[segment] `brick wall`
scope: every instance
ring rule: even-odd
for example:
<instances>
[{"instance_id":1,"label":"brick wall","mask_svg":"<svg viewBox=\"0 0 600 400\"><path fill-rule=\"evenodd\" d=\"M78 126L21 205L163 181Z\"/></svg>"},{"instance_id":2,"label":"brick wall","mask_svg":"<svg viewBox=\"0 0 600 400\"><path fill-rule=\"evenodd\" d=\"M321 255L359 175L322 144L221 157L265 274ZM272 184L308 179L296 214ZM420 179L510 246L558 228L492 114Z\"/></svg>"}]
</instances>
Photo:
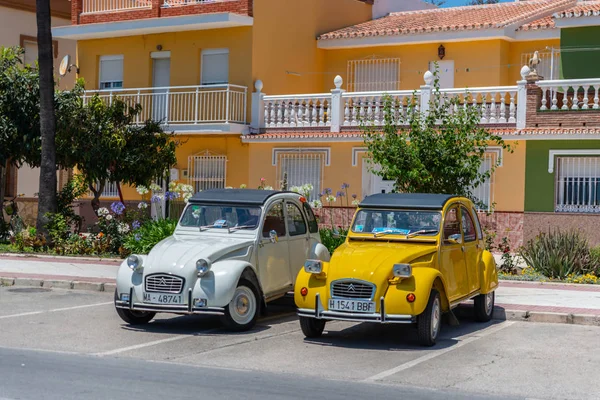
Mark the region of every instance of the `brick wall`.
<instances>
[{"instance_id":1,"label":"brick wall","mask_svg":"<svg viewBox=\"0 0 600 400\"><path fill-rule=\"evenodd\" d=\"M83 24L114 22L163 17L217 13L229 12L244 15L253 16L253 0L225 0L199 4L194 4L163 7L164 0L152 0L152 7L147 9L117 11L101 13L85 14L81 15L82 9L82 0L72 0L71 10L72 10L72 25Z\"/></svg>"}]
</instances>

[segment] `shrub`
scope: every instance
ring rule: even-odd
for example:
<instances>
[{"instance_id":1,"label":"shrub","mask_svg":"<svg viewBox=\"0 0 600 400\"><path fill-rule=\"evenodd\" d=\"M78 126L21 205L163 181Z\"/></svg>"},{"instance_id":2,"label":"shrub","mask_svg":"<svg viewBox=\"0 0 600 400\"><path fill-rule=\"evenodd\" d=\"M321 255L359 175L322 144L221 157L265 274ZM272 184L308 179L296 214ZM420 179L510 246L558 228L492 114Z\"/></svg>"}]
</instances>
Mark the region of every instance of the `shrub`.
<instances>
[{"instance_id":1,"label":"shrub","mask_svg":"<svg viewBox=\"0 0 600 400\"><path fill-rule=\"evenodd\" d=\"M67 181L67 182L59 192L57 192L57 213L63 216L67 226L76 228L75 229L77 233L81 230L82 218L76 214L73 208L73 202L80 197L87 193L88 188L86 186L82 175L75 175Z\"/></svg>"},{"instance_id":2,"label":"shrub","mask_svg":"<svg viewBox=\"0 0 600 400\"><path fill-rule=\"evenodd\" d=\"M592 263L592 267L596 276L600 275L600 246L598 246L591 249L590 250L590 254Z\"/></svg>"},{"instance_id":3,"label":"shrub","mask_svg":"<svg viewBox=\"0 0 600 400\"><path fill-rule=\"evenodd\" d=\"M23 230L12 237L11 240L13 244L18 250L22 252L26 249L33 251L39 251L43 249L46 245L46 241L44 235L38 235L35 227L29 227Z\"/></svg>"},{"instance_id":4,"label":"shrub","mask_svg":"<svg viewBox=\"0 0 600 400\"><path fill-rule=\"evenodd\" d=\"M162 240L172 235L177 224L177 220L167 219L160 219L162 220L148 221L139 228L132 232L126 239L123 247L133 253L140 254L148 254L153 247Z\"/></svg>"},{"instance_id":5,"label":"shrub","mask_svg":"<svg viewBox=\"0 0 600 400\"><path fill-rule=\"evenodd\" d=\"M564 279L570 275L585 275L593 270L590 252L587 240L577 231L570 231L562 232L556 229L554 232L540 233L537 237L530 241L521 249L520 254L527 264L536 271L549 278L558 279Z\"/></svg>"},{"instance_id":6,"label":"shrub","mask_svg":"<svg viewBox=\"0 0 600 400\"><path fill-rule=\"evenodd\" d=\"M319 231L321 239L322 244L327 247L330 253L333 254L334 250L341 245L345 241L345 237L349 231L344 229L339 229L339 233L340 237L336 238L332 229L328 228L324 228Z\"/></svg>"}]
</instances>

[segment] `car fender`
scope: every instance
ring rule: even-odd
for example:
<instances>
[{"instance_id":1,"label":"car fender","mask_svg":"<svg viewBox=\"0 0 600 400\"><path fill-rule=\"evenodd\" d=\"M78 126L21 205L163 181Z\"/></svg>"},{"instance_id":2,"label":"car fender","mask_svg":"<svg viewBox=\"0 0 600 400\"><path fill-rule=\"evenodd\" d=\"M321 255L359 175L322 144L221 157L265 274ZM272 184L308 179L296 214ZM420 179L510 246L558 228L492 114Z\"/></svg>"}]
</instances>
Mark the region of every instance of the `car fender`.
<instances>
[{"instance_id":1,"label":"car fender","mask_svg":"<svg viewBox=\"0 0 600 400\"><path fill-rule=\"evenodd\" d=\"M127 264L127 260L124 260L120 265L117 272L116 282L117 290L118 294L127 294L130 292L130 288L133 287L134 289L136 298L139 299L143 298L143 272L136 272L131 269ZM144 260L143 256L139 256L142 258L142 265Z\"/></svg>"},{"instance_id":2,"label":"car fender","mask_svg":"<svg viewBox=\"0 0 600 400\"><path fill-rule=\"evenodd\" d=\"M239 281L242 277L250 281L255 285L260 297L258 300L262 302L262 289L258 280L255 269L250 263L240 260L225 260L214 263L211 267L209 273L197 280L194 292L202 293L207 297L209 306L224 307L229 304L233 297L234 293Z\"/></svg>"},{"instance_id":3,"label":"car fender","mask_svg":"<svg viewBox=\"0 0 600 400\"><path fill-rule=\"evenodd\" d=\"M495 260L491 252L486 250L483 251L480 263L481 279L480 277L481 287L481 293L486 294L491 292L495 290L498 286L498 275Z\"/></svg>"},{"instance_id":4,"label":"car fender","mask_svg":"<svg viewBox=\"0 0 600 400\"><path fill-rule=\"evenodd\" d=\"M298 308L304 308L315 309L315 304L316 294L319 293L321 300L321 308L328 295L327 285L328 281L326 275L329 264L329 262L322 262L322 275L316 275L311 273L307 273L304 268L301 269L296 277L294 289L294 297L295 303ZM300 292L304 286L308 289L308 293L306 296L302 296Z\"/></svg>"},{"instance_id":5,"label":"car fender","mask_svg":"<svg viewBox=\"0 0 600 400\"><path fill-rule=\"evenodd\" d=\"M445 284L445 280L439 270L431 267L420 267L412 269L412 277L401 279L397 284L390 284L386 293L384 301L386 315L387 314L414 315L415 316L424 312L429 300L429 297L432 289L438 290L442 303L442 309L446 312L449 308L449 303L446 295ZM414 293L416 300L412 303L408 302L407 297L408 293Z\"/></svg>"}]
</instances>

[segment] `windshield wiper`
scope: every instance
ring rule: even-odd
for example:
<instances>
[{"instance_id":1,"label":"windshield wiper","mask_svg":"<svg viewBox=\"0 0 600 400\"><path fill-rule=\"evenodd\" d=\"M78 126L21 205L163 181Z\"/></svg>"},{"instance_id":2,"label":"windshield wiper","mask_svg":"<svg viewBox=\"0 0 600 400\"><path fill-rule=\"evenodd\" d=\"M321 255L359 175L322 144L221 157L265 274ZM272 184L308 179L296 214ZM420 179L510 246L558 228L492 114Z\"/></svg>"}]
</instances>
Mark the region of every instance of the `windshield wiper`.
<instances>
[{"instance_id":1,"label":"windshield wiper","mask_svg":"<svg viewBox=\"0 0 600 400\"><path fill-rule=\"evenodd\" d=\"M239 226L235 226L230 228L228 228L228 233L231 233L241 229L252 228L256 228L257 225L243 225Z\"/></svg>"},{"instance_id":2,"label":"windshield wiper","mask_svg":"<svg viewBox=\"0 0 600 400\"><path fill-rule=\"evenodd\" d=\"M226 227L226 224L221 225L217 225L213 224L212 225L200 226L199 228L200 232L201 232L206 229L215 228L222 228Z\"/></svg>"},{"instance_id":3,"label":"windshield wiper","mask_svg":"<svg viewBox=\"0 0 600 400\"><path fill-rule=\"evenodd\" d=\"M411 238L418 235L433 233L437 233L439 231L437 230L433 230L429 229L431 230L421 230L410 233L406 235L406 239Z\"/></svg>"},{"instance_id":4,"label":"windshield wiper","mask_svg":"<svg viewBox=\"0 0 600 400\"><path fill-rule=\"evenodd\" d=\"M377 232L373 234L375 238L389 234L394 234L394 233L398 234L399 233L393 230L384 230L386 231Z\"/></svg>"}]
</instances>

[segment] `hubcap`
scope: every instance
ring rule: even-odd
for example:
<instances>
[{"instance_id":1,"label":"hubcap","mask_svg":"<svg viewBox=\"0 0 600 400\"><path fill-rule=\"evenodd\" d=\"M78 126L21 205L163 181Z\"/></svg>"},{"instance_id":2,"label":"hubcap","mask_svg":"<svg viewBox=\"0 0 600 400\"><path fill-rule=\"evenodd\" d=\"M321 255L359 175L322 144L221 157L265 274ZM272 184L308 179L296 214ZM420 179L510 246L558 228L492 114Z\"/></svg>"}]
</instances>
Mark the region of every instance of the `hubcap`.
<instances>
[{"instance_id":1,"label":"hubcap","mask_svg":"<svg viewBox=\"0 0 600 400\"><path fill-rule=\"evenodd\" d=\"M438 296L434 301L432 309L431 322L431 338L434 339L436 338L438 333L441 319L441 313L440 302Z\"/></svg>"},{"instance_id":2,"label":"hubcap","mask_svg":"<svg viewBox=\"0 0 600 400\"><path fill-rule=\"evenodd\" d=\"M248 324L253 319L256 312L256 300L253 291L246 286L241 286L236 289L232 300L229 305L229 309L230 315L234 322L240 325Z\"/></svg>"},{"instance_id":3,"label":"hubcap","mask_svg":"<svg viewBox=\"0 0 600 400\"><path fill-rule=\"evenodd\" d=\"M492 313L494 300L494 292L489 292L485 297L485 303L486 311L487 315L490 315Z\"/></svg>"}]
</instances>

